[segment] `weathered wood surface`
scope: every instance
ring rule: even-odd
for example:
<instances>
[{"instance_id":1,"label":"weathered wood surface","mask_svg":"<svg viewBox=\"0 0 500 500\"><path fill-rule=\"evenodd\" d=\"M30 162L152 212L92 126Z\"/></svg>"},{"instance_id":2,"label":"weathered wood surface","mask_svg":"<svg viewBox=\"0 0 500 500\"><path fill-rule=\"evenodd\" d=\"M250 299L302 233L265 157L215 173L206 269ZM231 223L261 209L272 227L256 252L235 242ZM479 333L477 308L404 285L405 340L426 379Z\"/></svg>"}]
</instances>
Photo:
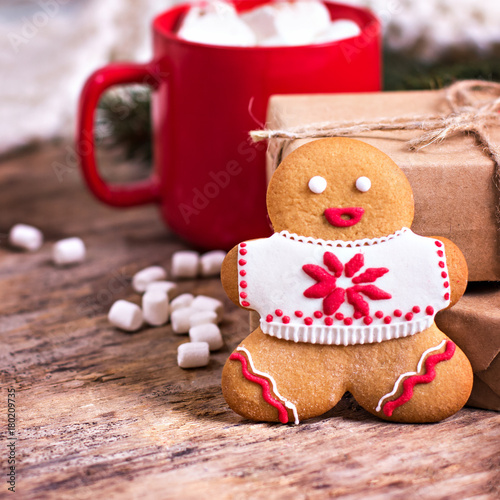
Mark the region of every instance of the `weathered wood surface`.
<instances>
[{"instance_id":1,"label":"weathered wood surface","mask_svg":"<svg viewBox=\"0 0 500 500\"><path fill-rule=\"evenodd\" d=\"M401 425L384 423L369 415L347 396L328 415L296 426L246 422L227 408L220 390L221 369L230 351L247 333L247 314L233 306L226 298L217 279L185 281L180 290L212 295L224 299L228 310L222 327L227 347L213 356L208 368L185 371L176 366L176 347L187 338L174 335L169 326L128 334L110 328L105 316L111 302L119 298L138 300L129 285L129 277L141 267L155 263L168 265L171 253L185 246L162 226L154 207L122 211L107 208L93 200L82 186L79 176L68 161L65 145L51 145L3 159L0 169L0 299L1 451L5 443L7 387L17 390L17 497L42 499L119 498L309 499L420 498L497 498L500 494L500 414L467 407L449 420L433 425ZM70 235L82 236L88 247L88 260L78 267L59 270L50 264L50 242ZM6 247L5 236L10 226L17 222L31 223L43 229L48 243L36 254L15 253ZM71 167L57 178L53 162ZM7 484L0 480L0 497L8 497ZM1 452L2 479L6 468L6 451Z\"/></svg>"}]
</instances>

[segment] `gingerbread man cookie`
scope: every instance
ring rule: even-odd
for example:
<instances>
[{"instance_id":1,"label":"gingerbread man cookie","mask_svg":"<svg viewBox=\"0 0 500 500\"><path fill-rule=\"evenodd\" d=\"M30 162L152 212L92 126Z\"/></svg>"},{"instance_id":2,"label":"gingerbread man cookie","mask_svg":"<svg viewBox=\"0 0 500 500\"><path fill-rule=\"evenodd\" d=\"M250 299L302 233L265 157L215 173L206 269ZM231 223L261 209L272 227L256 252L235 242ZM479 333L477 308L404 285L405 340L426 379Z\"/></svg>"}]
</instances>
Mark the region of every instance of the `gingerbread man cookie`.
<instances>
[{"instance_id":1,"label":"gingerbread man cookie","mask_svg":"<svg viewBox=\"0 0 500 500\"><path fill-rule=\"evenodd\" d=\"M243 341L231 355L223 370L222 387L225 399L234 411L251 420L293 422L321 415L331 409L348 390L363 408L382 419L403 422L435 422L454 414L466 403L472 387L472 369L465 355L434 323L435 314L457 302L464 292L467 281L467 266L459 249L450 241L440 237L427 238L414 234L410 228L414 213L413 195L409 182L396 164L381 151L360 141L343 138L329 138L308 143L291 153L276 170L270 182L267 195L268 212L275 232L271 237L241 243L228 254L222 268L222 283L229 297L239 306L260 313L260 326Z\"/></svg>"}]
</instances>

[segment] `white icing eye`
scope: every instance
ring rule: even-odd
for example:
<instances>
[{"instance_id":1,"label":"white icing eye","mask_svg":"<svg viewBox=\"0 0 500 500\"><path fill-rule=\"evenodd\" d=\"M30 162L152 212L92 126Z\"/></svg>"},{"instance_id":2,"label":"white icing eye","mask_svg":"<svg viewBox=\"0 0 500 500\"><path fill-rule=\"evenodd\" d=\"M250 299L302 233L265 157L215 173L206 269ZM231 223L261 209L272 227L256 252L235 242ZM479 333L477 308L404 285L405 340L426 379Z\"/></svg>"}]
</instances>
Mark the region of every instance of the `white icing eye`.
<instances>
[{"instance_id":1,"label":"white icing eye","mask_svg":"<svg viewBox=\"0 0 500 500\"><path fill-rule=\"evenodd\" d=\"M362 176L357 179L355 184L357 189L361 192L368 192L371 187L371 182L369 178Z\"/></svg>"},{"instance_id":2,"label":"white icing eye","mask_svg":"<svg viewBox=\"0 0 500 500\"><path fill-rule=\"evenodd\" d=\"M308 185L308 186L312 193L319 194L323 192L324 192L327 186L327 182L326 179L320 176L314 176L309 180Z\"/></svg>"}]
</instances>

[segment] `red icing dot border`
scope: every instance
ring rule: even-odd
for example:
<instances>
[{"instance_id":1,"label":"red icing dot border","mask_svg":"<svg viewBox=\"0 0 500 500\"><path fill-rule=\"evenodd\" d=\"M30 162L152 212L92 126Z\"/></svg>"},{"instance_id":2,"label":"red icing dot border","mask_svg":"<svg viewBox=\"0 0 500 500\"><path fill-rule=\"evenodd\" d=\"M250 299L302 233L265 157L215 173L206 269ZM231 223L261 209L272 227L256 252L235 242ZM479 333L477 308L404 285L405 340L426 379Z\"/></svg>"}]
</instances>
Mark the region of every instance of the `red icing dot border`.
<instances>
[{"instance_id":1,"label":"red icing dot border","mask_svg":"<svg viewBox=\"0 0 500 500\"><path fill-rule=\"evenodd\" d=\"M246 299L240 301L240 305L244 307L248 307L251 305L248 299L247 301L248 294L241 290L239 295L241 299ZM246 247L247 243L244 242L239 244L239 249L238 251L239 255L244 256L249 252ZM247 289L248 285L247 281L243 280L239 282L240 289ZM243 267L247 264L247 260L241 257L238 261L239 266ZM240 269L238 275L244 278L247 274L247 271L244 269ZM269 314L267 317L267 321L270 322L269 319Z\"/></svg>"},{"instance_id":2,"label":"red icing dot border","mask_svg":"<svg viewBox=\"0 0 500 500\"><path fill-rule=\"evenodd\" d=\"M371 325L375 319L379 320L382 324L390 325L396 320L395 324L399 324L398 319L405 321L410 321L414 320L416 315L423 313L430 316L434 315L435 311L433 306L429 305L425 307L414 305L411 310L405 313L397 308L392 314L384 315L383 311L376 311L374 316L365 316L355 313L351 316L346 316L342 313L338 312L333 316L326 316L320 311L315 311L309 316L305 316L304 312L300 310L289 313L280 309L276 309L272 314L268 314L266 318L266 322L273 322L275 317L281 318L281 323L288 324L295 318L302 319L304 324L308 326L316 325L320 326L322 324L329 326L334 325L336 321L346 326L352 326L356 320L361 327L363 323L367 326ZM244 298L242 294L246 294L243 292L239 295Z\"/></svg>"},{"instance_id":3,"label":"red icing dot border","mask_svg":"<svg viewBox=\"0 0 500 500\"><path fill-rule=\"evenodd\" d=\"M438 266L443 270L446 266L444 250L444 246L443 243L437 240L433 240L438 250L436 250L437 256L439 257ZM445 280L443 283L443 288L449 288L450 284L448 280L448 273L444 269L441 273L441 277ZM432 306L427 306L426 311L427 314L430 315L434 313ZM443 297L447 302L450 298L450 293L445 293ZM433 312L427 312L431 310Z\"/></svg>"}]
</instances>

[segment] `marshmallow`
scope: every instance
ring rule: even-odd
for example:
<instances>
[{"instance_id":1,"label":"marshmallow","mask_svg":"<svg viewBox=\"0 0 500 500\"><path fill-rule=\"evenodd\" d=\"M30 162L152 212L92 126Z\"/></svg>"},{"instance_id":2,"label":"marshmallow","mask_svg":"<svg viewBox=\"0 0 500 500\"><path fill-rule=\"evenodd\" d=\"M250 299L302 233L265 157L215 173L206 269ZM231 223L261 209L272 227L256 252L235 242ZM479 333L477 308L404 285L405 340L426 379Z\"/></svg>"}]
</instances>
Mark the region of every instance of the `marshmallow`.
<instances>
[{"instance_id":1,"label":"marshmallow","mask_svg":"<svg viewBox=\"0 0 500 500\"><path fill-rule=\"evenodd\" d=\"M177 353L177 361L180 368L194 368L206 366L209 361L209 345L205 342L190 342L179 345Z\"/></svg>"},{"instance_id":2,"label":"marshmallow","mask_svg":"<svg viewBox=\"0 0 500 500\"><path fill-rule=\"evenodd\" d=\"M179 308L171 312L171 322L172 328L175 333L181 334L188 333L190 328L190 318L194 311L191 307L184 307L183 308Z\"/></svg>"},{"instance_id":3,"label":"marshmallow","mask_svg":"<svg viewBox=\"0 0 500 500\"><path fill-rule=\"evenodd\" d=\"M136 273L133 277L132 281L132 285L135 291L141 293L146 291L147 285L153 282L163 280L166 278L166 272L162 267L158 266L150 266Z\"/></svg>"},{"instance_id":4,"label":"marshmallow","mask_svg":"<svg viewBox=\"0 0 500 500\"><path fill-rule=\"evenodd\" d=\"M287 46L287 41L282 38L277 35L272 37L264 39L260 44L259 42L259 46L278 47L283 46Z\"/></svg>"},{"instance_id":5,"label":"marshmallow","mask_svg":"<svg viewBox=\"0 0 500 500\"><path fill-rule=\"evenodd\" d=\"M218 319L217 313L213 311L198 311L194 310L193 314L190 317L190 328L195 326L210 323L216 324Z\"/></svg>"},{"instance_id":6,"label":"marshmallow","mask_svg":"<svg viewBox=\"0 0 500 500\"><path fill-rule=\"evenodd\" d=\"M226 2L214 2L206 7L192 7L185 18L178 33L179 37L192 42L204 43L212 45L227 45L243 47L247 47L255 45L255 36L250 28L239 18L233 6Z\"/></svg>"},{"instance_id":7,"label":"marshmallow","mask_svg":"<svg viewBox=\"0 0 500 500\"><path fill-rule=\"evenodd\" d=\"M212 311L216 312L219 320L223 319L222 318L223 312L223 303L219 300L211 297L200 295L193 299L190 307L199 311Z\"/></svg>"},{"instance_id":8,"label":"marshmallow","mask_svg":"<svg viewBox=\"0 0 500 500\"><path fill-rule=\"evenodd\" d=\"M264 41L277 36L275 22L277 11L274 5L264 5L264 6L253 9L241 14L241 19L248 25L255 35L257 44L260 44Z\"/></svg>"},{"instance_id":9,"label":"marshmallow","mask_svg":"<svg viewBox=\"0 0 500 500\"><path fill-rule=\"evenodd\" d=\"M189 335L191 342L204 342L208 343L210 351L219 350L223 345L223 341L220 330L217 325L209 323L210 324L203 324L191 327L189 330Z\"/></svg>"},{"instance_id":10,"label":"marshmallow","mask_svg":"<svg viewBox=\"0 0 500 500\"><path fill-rule=\"evenodd\" d=\"M164 325L168 319L168 299L165 292L156 290L149 290L151 291L146 291L142 298L142 310L144 319L149 325L156 326Z\"/></svg>"},{"instance_id":11,"label":"marshmallow","mask_svg":"<svg viewBox=\"0 0 500 500\"><path fill-rule=\"evenodd\" d=\"M175 298L170 304L170 308L171 312L181 308L186 308L190 306L193 301L194 297L192 294L188 293L184 293Z\"/></svg>"},{"instance_id":12,"label":"marshmallow","mask_svg":"<svg viewBox=\"0 0 500 500\"><path fill-rule=\"evenodd\" d=\"M354 22L350 20L336 20L338 21L333 21L330 25L325 31L315 38L315 43L325 43L340 40L346 39L357 36L361 33L360 27Z\"/></svg>"},{"instance_id":13,"label":"marshmallow","mask_svg":"<svg viewBox=\"0 0 500 500\"><path fill-rule=\"evenodd\" d=\"M331 42L359 35L361 31L357 24L349 20L341 20L331 21L329 10L322 1L308 0L299 0L291 2L276 2L251 9L239 15L231 4L225 2L217 1L203 7L192 7L186 16L178 33L181 38L192 41L218 45L241 46L297 46L310 44Z\"/></svg>"},{"instance_id":14,"label":"marshmallow","mask_svg":"<svg viewBox=\"0 0 500 500\"><path fill-rule=\"evenodd\" d=\"M177 278L194 278L198 275L199 267L199 263L200 257L198 253L193 251L178 251L173 254L172 259L172 275Z\"/></svg>"},{"instance_id":15,"label":"marshmallow","mask_svg":"<svg viewBox=\"0 0 500 500\"><path fill-rule=\"evenodd\" d=\"M281 3L276 5L278 12L275 20L276 34L286 42L286 45L302 45L314 43L315 37L327 29L330 24L330 15L328 9L323 3L315 1L298 1L294 3Z\"/></svg>"},{"instance_id":16,"label":"marshmallow","mask_svg":"<svg viewBox=\"0 0 500 500\"><path fill-rule=\"evenodd\" d=\"M256 42L255 36L252 31L243 21L239 19L234 7L230 4L225 2L214 2L207 7L192 7L185 18L178 33L179 37L189 41L207 44L225 46L254 46Z\"/></svg>"},{"instance_id":17,"label":"marshmallow","mask_svg":"<svg viewBox=\"0 0 500 500\"><path fill-rule=\"evenodd\" d=\"M220 274L222 264L227 253L219 249L214 251L208 252L202 255L200 259L200 271L202 276L206 277L211 276L215 276Z\"/></svg>"},{"instance_id":18,"label":"marshmallow","mask_svg":"<svg viewBox=\"0 0 500 500\"><path fill-rule=\"evenodd\" d=\"M169 281L165 281L161 280L162 281L154 281L146 285L146 292L151 291L160 291L166 293L169 297L174 293L177 288L177 284L173 282Z\"/></svg>"},{"instance_id":19,"label":"marshmallow","mask_svg":"<svg viewBox=\"0 0 500 500\"><path fill-rule=\"evenodd\" d=\"M123 300L118 300L113 304L108 313L108 321L114 326L126 331L137 331L143 325L143 315L139 306L133 303Z\"/></svg>"},{"instance_id":20,"label":"marshmallow","mask_svg":"<svg viewBox=\"0 0 500 500\"><path fill-rule=\"evenodd\" d=\"M60 266L82 262L85 258L86 251L84 243L80 238L76 237L68 238L59 241L54 244L52 252L52 257L55 264Z\"/></svg>"},{"instance_id":21,"label":"marshmallow","mask_svg":"<svg viewBox=\"0 0 500 500\"><path fill-rule=\"evenodd\" d=\"M241 15L241 19L245 21L255 34L257 41L257 45L266 46L287 46L311 44L319 34L327 30L330 24L330 15L328 10L320 1L298 1L296 2L281 2L256 8Z\"/></svg>"},{"instance_id":22,"label":"marshmallow","mask_svg":"<svg viewBox=\"0 0 500 500\"><path fill-rule=\"evenodd\" d=\"M12 246L24 249L30 251L35 251L39 250L43 243L43 235L40 230L32 226L24 224L16 224L11 229L9 233L9 242Z\"/></svg>"}]
</instances>

